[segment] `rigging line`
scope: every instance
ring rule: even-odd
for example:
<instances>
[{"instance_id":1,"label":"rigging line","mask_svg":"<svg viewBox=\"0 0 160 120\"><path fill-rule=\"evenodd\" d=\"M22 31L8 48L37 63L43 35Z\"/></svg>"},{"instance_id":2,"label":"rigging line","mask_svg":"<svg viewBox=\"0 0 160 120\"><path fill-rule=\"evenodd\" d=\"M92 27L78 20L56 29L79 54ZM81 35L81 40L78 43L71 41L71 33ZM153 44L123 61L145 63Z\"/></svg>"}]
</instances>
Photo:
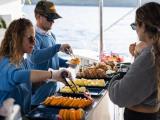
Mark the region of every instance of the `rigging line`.
<instances>
[{"instance_id":1,"label":"rigging line","mask_svg":"<svg viewBox=\"0 0 160 120\"><path fill-rule=\"evenodd\" d=\"M103 30L103 32L107 31L108 30L118 23L118 22L122 20L131 13L137 8L134 8L126 14L124 15L112 24L110 26Z\"/></svg>"},{"instance_id":2,"label":"rigging line","mask_svg":"<svg viewBox=\"0 0 160 120\"><path fill-rule=\"evenodd\" d=\"M122 20L136 9L138 7L136 7L132 9L121 17L109 26L105 29L104 28L103 32L109 31L108 30L118 23L118 22ZM97 40L95 39L99 37L99 34L97 34L91 41Z\"/></svg>"}]
</instances>

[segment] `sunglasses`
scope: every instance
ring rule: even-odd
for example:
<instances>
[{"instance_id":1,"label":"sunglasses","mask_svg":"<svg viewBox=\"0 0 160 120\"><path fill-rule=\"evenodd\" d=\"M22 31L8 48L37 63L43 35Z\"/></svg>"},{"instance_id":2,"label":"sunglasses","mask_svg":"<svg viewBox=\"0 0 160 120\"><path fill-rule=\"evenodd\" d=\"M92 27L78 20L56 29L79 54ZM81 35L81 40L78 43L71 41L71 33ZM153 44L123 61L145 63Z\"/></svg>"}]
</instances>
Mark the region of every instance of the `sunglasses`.
<instances>
[{"instance_id":1,"label":"sunglasses","mask_svg":"<svg viewBox=\"0 0 160 120\"><path fill-rule=\"evenodd\" d=\"M46 18L48 22L54 22L54 19L50 16L48 16L40 14L42 16Z\"/></svg>"},{"instance_id":2,"label":"sunglasses","mask_svg":"<svg viewBox=\"0 0 160 120\"><path fill-rule=\"evenodd\" d=\"M136 30L137 24L135 23L131 23L130 25L133 30Z\"/></svg>"},{"instance_id":3,"label":"sunglasses","mask_svg":"<svg viewBox=\"0 0 160 120\"><path fill-rule=\"evenodd\" d=\"M54 19L49 18L51 17L43 16L46 17L47 21L50 22L54 22Z\"/></svg>"},{"instance_id":4,"label":"sunglasses","mask_svg":"<svg viewBox=\"0 0 160 120\"><path fill-rule=\"evenodd\" d=\"M28 39L30 44L36 43L35 42L35 37L31 36L29 36Z\"/></svg>"}]
</instances>

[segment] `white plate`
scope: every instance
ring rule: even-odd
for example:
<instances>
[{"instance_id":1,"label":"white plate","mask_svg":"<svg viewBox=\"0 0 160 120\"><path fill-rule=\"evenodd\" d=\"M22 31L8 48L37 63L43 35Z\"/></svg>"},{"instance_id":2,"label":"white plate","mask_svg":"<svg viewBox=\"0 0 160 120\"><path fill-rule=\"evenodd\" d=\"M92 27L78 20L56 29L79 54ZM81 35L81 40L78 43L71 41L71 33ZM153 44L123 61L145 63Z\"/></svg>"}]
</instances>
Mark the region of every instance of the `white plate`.
<instances>
[{"instance_id":1,"label":"white plate","mask_svg":"<svg viewBox=\"0 0 160 120\"><path fill-rule=\"evenodd\" d=\"M77 66L77 64L71 64L70 61L65 62L70 65L69 66L69 67L74 68L78 67Z\"/></svg>"}]
</instances>

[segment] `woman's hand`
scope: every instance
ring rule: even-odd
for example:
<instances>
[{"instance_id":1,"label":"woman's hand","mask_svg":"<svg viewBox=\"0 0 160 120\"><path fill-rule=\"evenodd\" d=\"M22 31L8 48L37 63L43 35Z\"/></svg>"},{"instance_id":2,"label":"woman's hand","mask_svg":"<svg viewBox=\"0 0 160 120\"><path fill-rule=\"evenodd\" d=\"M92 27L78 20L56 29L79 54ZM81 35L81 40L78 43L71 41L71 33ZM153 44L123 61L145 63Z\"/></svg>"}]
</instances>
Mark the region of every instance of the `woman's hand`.
<instances>
[{"instance_id":1,"label":"woman's hand","mask_svg":"<svg viewBox=\"0 0 160 120\"><path fill-rule=\"evenodd\" d=\"M52 72L52 80L55 81L55 80L63 83L66 84L65 79L64 81L64 77L67 78L68 78L72 80L72 76L70 71L69 73L69 71L65 69L57 70L50 69L48 70ZM62 76L62 73L65 72L65 76Z\"/></svg>"},{"instance_id":2,"label":"woman's hand","mask_svg":"<svg viewBox=\"0 0 160 120\"><path fill-rule=\"evenodd\" d=\"M130 54L133 56L135 56L135 53L136 43L132 43L131 45L130 43L129 50Z\"/></svg>"},{"instance_id":3,"label":"woman's hand","mask_svg":"<svg viewBox=\"0 0 160 120\"><path fill-rule=\"evenodd\" d=\"M135 56L139 55L143 49L147 47L147 44L146 43L141 41L141 42L136 45L134 53Z\"/></svg>"}]
</instances>

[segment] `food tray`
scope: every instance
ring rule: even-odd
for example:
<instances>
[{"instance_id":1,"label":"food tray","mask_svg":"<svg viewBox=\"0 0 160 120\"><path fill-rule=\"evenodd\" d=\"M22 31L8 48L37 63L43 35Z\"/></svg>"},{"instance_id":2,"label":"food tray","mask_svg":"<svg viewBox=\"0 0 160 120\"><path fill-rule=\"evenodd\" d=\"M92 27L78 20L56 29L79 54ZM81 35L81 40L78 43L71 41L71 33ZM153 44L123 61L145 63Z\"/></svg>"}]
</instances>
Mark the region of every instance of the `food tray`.
<instances>
[{"instance_id":1,"label":"food tray","mask_svg":"<svg viewBox=\"0 0 160 120\"><path fill-rule=\"evenodd\" d=\"M68 96L75 97L88 98L84 96L84 93L66 93L58 91L58 95L59 94L63 96Z\"/></svg>"},{"instance_id":2,"label":"food tray","mask_svg":"<svg viewBox=\"0 0 160 120\"><path fill-rule=\"evenodd\" d=\"M30 120L57 120L59 116L58 115L58 114L61 108L62 109L67 109L63 107L53 107L41 105L39 106L38 107L34 109L25 116L25 118L28 118ZM83 119L81 120L84 120L86 115L87 115L87 113L85 110L85 114Z\"/></svg>"},{"instance_id":3,"label":"food tray","mask_svg":"<svg viewBox=\"0 0 160 120\"><path fill-rule=\"evenodd\" d=\"M88 88L89 92L91 95L91 96L96 97L102 96L105 92L105 89L97 88Z\"/></svg>"},{"instance_id":4,"label":"food tray","mask_svg":"<svg viewBox=\"0 0 160 120\"><path fill-rule=\"evenodd\" d=\"M30 119L28 120L57 120L59 110L61 109L57 107L58 108L54 107L46 107L41 105L41 106L34 109L25 116L28 118Z\"/></svg>"},{"instance_id":5,"label":"food tray","mask_svg":"<svg viewBox=\"0 0 160 120\"><path fill-rule=\"evenodd\" d=\"M107 75L106 79L103 80L109 81L116 75L119 73L117 72L109 74L106 74L106 77Z\"/></svg>"},{"instance_id":6,"label":"food tray","mask_svg":"<svg viewBox=\"0 0 160 120\"><path fill-rule=\"evenodd\" d=\"M86 87L87 89L90 88L101 88L102 89L107 88L109 82L107 81L105 81L105 86L82 86L78 85L81 87Z\"/></svg>"},{"instance_id":7,"label":"food tray","mask_svg":"<svg viewBox=\"0 0 160 120\"><path fill-rule=\"evenodd\" d=\"M132 64L129 62L120 62L122 63L117 63L117 65L115 66L120 67L122 65L126 66L127 67L128 67Z\"/></svg>"},{"instance_id":8,"label":"food tray","mask_svg":"<svg viewBox=\"0 0 160 120\"><path fill-rule=\"evenodd\" d=\"M90 79L105 79L103 80L108 81L112 79L111 74L107 75L106 73L106 77L101 78L97 77L98 78L92 77L77 77L76 75L76 78L81 79L81 78Z\"/></svg>"},{"instance_id":9,"label":"food tray","mask_svg":"<svg viewBox=\"0 0 160 120\"><path fill-rule=\"evenodd\" d=\"M77 77L76 75L76 78L81 79L81 78L90 79L104 79L106 81L110 81L114 76L118 74L118 72L114 72L116 73L106 74L106 77L101 78L97 77L98 78L92 77Z\"/></svg>"},{"instance_id":10,"label":"food tray","mask_svg":"<svg viewBox=\"0 0 160 120\"><path fill-rule=\"evenodd\" d=\"M115 66L118 68L118 72L127 72L129 70L131 63L120 63Z\"/></svg>"},{"instance_id":11,"label":"food tray","mask_svg":"<svg viewBox=\"0 0 160 120\"><path fill-rule=\"evenodd\" d=\"M102 96L105 91L106 90L101 88L97 88L89 87L91 88L87 88L89 95L93 96L94 97ZM67 96L76 97L80 97L84 98L87 97L83 94L85 93L66 93L58 91L59 94L63 96Z\"/></svg>"},{"instance_id":12,"label":"food tray","mask_svg":"<svg viewBox=\"0 0 160 120\"><path fill-rule=\"evenodd\" d=\"M75 106L67 106L55 105L47 105L41 104L46 107L52 107L57 108L61 109L59 108L67 109L71 109L72 108L77 109L81 108L85 110L86 109L90 107L90 106L81 107ZM93 103L92 102L92 104L93 104Z\"/></svg>"},{"instance_id":13,"label":"food tray","mask_svg":"<svg viewBox=\"0 0 160 120\"><path fill-rule=\"evenodd\" d=\"M118 80L123 78L126 73L127 72L117 72L119 73L112 78L113 79L118 79Z\"/></svg>"},{"instance_id":14,"label":"food tray","mask_svg":"<svg viewBox=\"0 0 160 120\"><path fill-rule=\"evenodd\" d=\"M64 96L60 96L63 97L63 98L61 99L62 98L57 98L57 95L55 98L54 95L52 99L52 97L48 98L47 98L40 104L46 106L50 107L48 106L59 108L65 108L67 109L72 108L79 109L77 108L82 108L84 109L90 107L93 103L93 102L89 97L85 99L81 97L78 98L72 97L73 99L71 100L69 96L67 96L64 98ZM83 102L83 104L78 104L82 102ZM63 100L62 102L62 99L64 99ZM74 102L73 100L74 98Z\"/></svg>"}]
</instances>

